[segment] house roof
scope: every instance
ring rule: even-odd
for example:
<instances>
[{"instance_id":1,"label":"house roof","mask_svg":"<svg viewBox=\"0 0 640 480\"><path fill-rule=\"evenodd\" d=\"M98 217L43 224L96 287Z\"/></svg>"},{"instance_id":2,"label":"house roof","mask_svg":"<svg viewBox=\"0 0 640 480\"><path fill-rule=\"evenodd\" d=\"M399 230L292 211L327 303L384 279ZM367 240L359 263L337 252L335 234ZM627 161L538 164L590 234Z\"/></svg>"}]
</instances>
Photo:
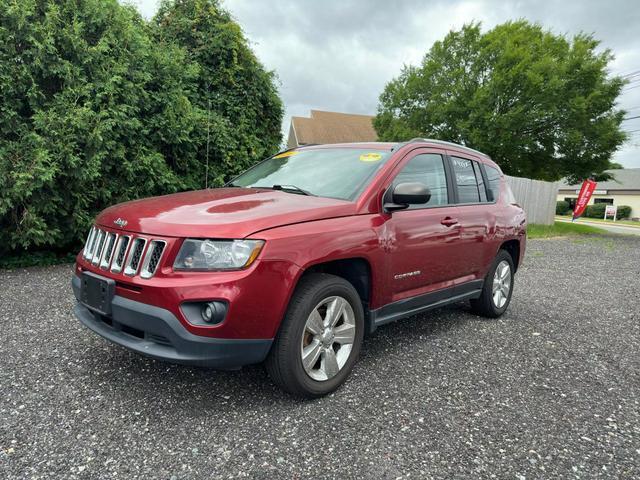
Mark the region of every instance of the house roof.
<instances>
[{"instance_id":1,"label":"house roof","mask_svg":"<svg viewBox=\"0 0 640 480\"><path fill-rule=\"evenodd\" d=\"M313 144L327 144L351 142L370 142L378 140L372 123L374 116L368 115L350 114L315 110L311 110L310 118L293 116L291 120L298 145Z\"/></svg>"},{"instance_id":2,"label":"house roof","mask_svg":"<svg viewBox=\"0 0 640 480\"><path fill-rule=\"evenodd\" d=\"M634 168L630 169L624 169L608 170L605 172L612 174L614 178L613 180L598 182L596 188L598 189L614 191L619 190L640 190L640 168ZM576 184L570 185L562 181L558 188L561 190L576 190L580 188L582 184Z\"/></svg>"}]
</instances>

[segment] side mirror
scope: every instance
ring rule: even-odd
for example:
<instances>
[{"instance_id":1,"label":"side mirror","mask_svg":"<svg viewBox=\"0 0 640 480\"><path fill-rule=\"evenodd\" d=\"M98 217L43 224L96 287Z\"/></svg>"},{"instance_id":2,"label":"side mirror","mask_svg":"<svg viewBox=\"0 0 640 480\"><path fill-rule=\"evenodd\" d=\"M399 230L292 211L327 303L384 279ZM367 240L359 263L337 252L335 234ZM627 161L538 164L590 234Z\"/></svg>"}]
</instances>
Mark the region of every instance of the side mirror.
<instances>
[{"instance_id":1,"label":"side mirror","mask_svg":"<svg viewBox=\"0 0 640 480\"><path fill-rule=\"evenodd\" d=\"M431 193L428 187L421 183L414 182L410 183L401 183L395 186L392 191L390 197L390 201L385 200L384 207L386 211L400 210L408 208L411 204L424 204L428 203L431 197Z\"/></svg>"}]
</instances>

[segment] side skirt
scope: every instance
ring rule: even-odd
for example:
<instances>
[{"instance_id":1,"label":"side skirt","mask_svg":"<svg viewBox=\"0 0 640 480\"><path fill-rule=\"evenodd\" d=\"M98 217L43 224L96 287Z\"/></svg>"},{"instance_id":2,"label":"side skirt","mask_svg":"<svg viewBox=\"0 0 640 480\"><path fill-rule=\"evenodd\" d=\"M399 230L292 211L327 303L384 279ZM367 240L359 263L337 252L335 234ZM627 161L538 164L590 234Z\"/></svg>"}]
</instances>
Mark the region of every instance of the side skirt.
<instances>
[{"instance_id":1,"label":"side skirt","mask_svg":"<svg viewBox=\"0 0 640 480\"><path fill-rule=\"evenodd\" d=\"M466 300L479 298L481 294L484 282L483 280L475 280L461 285L444 289L391 303L375 310L369 310L369 333L373 333L378 326L386 324L424 312L428 310L459 302Z\"/></svg>"}]
</instances>

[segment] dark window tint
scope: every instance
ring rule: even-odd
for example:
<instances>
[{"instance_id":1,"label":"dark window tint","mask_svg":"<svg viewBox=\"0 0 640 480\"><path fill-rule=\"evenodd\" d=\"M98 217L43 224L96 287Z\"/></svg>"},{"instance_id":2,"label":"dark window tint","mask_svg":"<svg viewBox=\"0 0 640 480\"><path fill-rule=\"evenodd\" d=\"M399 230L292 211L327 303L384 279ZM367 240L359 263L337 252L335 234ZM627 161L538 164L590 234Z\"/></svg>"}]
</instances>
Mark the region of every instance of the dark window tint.
<instances>
[{"instance_id":1,"label":"dark window tint","mask_svg":"<svg viewBox=\"0 0 640 480\"><path fill-rule=\"evenodd\" d=\"M480 164L474 161L473 166L477 181L480 197L480 202L487 202L487 195L482 174L480 167Z\"/></svg>"},{"instance_id":2,"label":"dark window tint","mask_svg":"<svg viewBox=\"0 0 640 480\"><path fill-rule=\"evenodd\" d=\"M496 168L486 165L485 166L485 172L487 176L488 186L488 200L493 202L497 201L499 196L500 190L500 172Z\"/></svg>"},{"instance_id":3,"label":"dark window tint","mask_svg":"<svg viewBox=\"0 0 640 480\"><path fill-rule=\"evenodd\" d=\"M601 203L604 204L613 205L613 199L605 198L597 198L593 200L595 204Z\"/></svg>"},{"instance_id":4,"label":"dark window tint","mask_svg":"<svg viewBox=\"0 0 640 480\"><path fill-rule=\"evenodd\" d=\"M422 154L415 157L410 160L396 177L394 185L402 183L415 182L423 183L430 189L431 197L428 203L423 205L412 205L408 208L421 208L448 204L448 196L445 171L442 156L435 154Z\"/></svg>"},{"instance_id":5,"label":"dark window tint","mask_svg":"<svg viewBox=\"0 0 640 480\"><path fill-rule=\"evenodd\" d=\"M478 186L474 171L473 162L469 160L457 157L452 157L452 161L458 190L459 203L476 203L480 202L480 198Z\"/></svg>"}]
</instances>

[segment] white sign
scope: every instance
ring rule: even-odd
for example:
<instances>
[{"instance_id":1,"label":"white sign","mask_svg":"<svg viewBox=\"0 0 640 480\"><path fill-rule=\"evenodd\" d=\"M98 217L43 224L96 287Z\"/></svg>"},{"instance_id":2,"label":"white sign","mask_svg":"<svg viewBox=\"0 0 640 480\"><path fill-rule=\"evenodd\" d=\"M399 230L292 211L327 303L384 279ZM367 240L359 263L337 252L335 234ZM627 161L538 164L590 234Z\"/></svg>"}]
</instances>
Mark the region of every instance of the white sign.
<instances>
[{"instance_id":1,"label":"white sign","mask_svg":"<svg viewBox=\"0 0 640 480\"><path fill-rule=\"evenodd\" d=\"M615 223L616 219L617 211L617 206L613 205L607 205L605 209L604 220L606 220L608 216L612 216Z\"/></svg>"}]
</instances>

